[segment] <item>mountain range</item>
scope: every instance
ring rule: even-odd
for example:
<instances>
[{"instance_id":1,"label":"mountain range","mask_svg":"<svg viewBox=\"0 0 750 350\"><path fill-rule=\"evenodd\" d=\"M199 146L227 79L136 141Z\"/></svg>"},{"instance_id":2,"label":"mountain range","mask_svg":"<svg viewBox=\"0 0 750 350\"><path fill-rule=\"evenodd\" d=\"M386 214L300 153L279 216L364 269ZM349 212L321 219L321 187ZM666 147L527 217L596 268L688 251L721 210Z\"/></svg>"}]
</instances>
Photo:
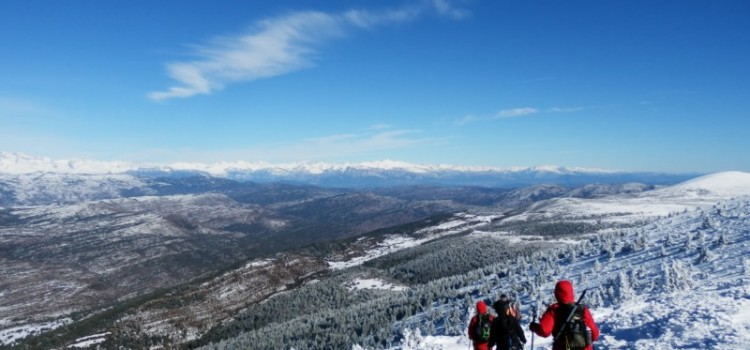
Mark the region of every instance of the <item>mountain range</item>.
<instances>
[{"instance_id":1,"label":"mountain range","mask_svg":"<svg viewBox=\"0 0 750 350\"><path fill-rule=\"evenodd\" d=\"M512 188L548 183L553 183L566 186L578 186L594 183L624 183L639 182L657 185L668 185L684 181L703 174L686 173L633 172L587 168L550 166L499 168L440 165L423 165L394 161L386 161L352 164L306 163L272 164L263 162L223 162L211 164L195 163L149 164L139 164L123 162L104 162L78 159L72 160L54 160L44 157L35 157L18 153L0 152L0 171L5 177L43 173L93 176L128 174L138 178L166 178L202 175L245 182L268 183L280 182L342 188L362 188L425 185L458 186L474 186Z\"/></svg>"}]
</instances>

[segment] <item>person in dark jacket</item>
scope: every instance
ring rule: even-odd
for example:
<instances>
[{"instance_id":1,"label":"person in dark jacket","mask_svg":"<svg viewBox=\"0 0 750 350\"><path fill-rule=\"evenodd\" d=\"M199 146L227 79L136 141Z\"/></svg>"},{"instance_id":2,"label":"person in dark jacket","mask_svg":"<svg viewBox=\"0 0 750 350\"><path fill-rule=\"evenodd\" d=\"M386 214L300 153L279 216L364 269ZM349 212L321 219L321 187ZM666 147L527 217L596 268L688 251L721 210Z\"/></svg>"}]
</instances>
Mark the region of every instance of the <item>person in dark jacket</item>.
<instances>
[{"instance_id":1,"label":"person in dark jacket","mask_svg":"<svg viewBox=\"0 0 750 350\"><path fill-rule=\"evenodd\" d=\"M501 313L515 318L520 321L521 315L517 307L517 304L514 304L512 299L511 299L505 294L501 294L498 300L492 306L500 316Z\"/></svg>"},{"instance_id":2,"label":"person in dark jacket","mask_svg":"<svg viewBox=\"0 0 750 350\"><path fill-rule=\"evenodd\" d=\"M549 306L542 316L539 323L533 321L530 325L530 330L541 337L548 337L551 335L557 335L560 331L560 329L565 322L569 312L564 312L564 310L570 310L575 303L573 287L570 281L562 280L556 284L554 293L557 301L558 302ZM583 310L583 322L591 333L591 338L592 342L598 340L599 336L599 330L591 314L585 305L580 305ZM553 345L553 350L566 350L565 340L561 336ZM594 345L587 345L584 350L592 350Z\"/></svg>"},{"instance_id":3,"label":"person in dark jacket","mask_svg":"<svg viewBox=\"0 0 750 350\"><path fill-rule=\"evenodd\" d=\"M474 350L489 350L489 340L482 340L477 333L477 329L480 322L480 318L487 318L491 323L494 318L492 315L487 312L487 307L485 301L480 301L476 303L476 310L477 314L472 317L468 329L468 335L470 340L472 340Z\"/></svg>"},{"instance_id":4,"label":"person in dark jacket","mask_svg":"<svg viewBox=\"0 0 750 350\"><path fill-rule=\"evenodd\" d=\"M504 295L492 305L498 316L493 320L491 328L490 348L496 346L495 350L512 350L523 349L526 339L519 322L519 315L517 311L511 304L511 300Z\"/></svg>"}]
</instances>

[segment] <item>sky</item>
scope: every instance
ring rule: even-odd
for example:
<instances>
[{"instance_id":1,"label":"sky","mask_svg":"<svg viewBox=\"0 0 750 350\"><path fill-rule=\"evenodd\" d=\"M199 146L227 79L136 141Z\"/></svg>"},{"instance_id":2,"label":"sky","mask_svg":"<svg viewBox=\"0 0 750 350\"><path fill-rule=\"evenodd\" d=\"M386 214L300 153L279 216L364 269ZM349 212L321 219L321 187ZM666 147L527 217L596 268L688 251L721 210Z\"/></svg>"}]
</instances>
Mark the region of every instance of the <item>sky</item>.
<instances>
[{"instance_id":1,"label":"sky","mask_svg":"<svg viewBox=\"0 0 750 350\"><path fill-rule=\"evenodd\" d=\"M499 167L550 165L641 171L685 172L750 171L750 63L750 2L745 0L699 1L556 1L452 0L378 1L222 1L8 0L0 2L0 150L61 159L143 162L205 162L235 161L360 163L387 159L412 163Z\"/></svg>"}]
</instances>

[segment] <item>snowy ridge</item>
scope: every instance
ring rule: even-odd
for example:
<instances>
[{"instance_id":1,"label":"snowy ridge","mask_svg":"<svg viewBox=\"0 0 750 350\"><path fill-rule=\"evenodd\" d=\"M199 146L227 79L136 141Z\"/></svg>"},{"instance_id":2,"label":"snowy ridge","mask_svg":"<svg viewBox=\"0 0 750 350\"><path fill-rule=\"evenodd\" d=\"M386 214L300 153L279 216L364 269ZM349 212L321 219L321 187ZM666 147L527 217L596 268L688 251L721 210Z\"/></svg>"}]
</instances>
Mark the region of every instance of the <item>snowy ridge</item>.
<instances>
[{"instance_id":1,"label":"snowy ridge","mask_svg":"<svg viewBox=\"0 0 750 350\"><path fill-rule=\"evenodd\" d=\"M734 171L711 174L693 179L655 192L661 195L670 195L677 196L681 195L704 196L702 197L710 196L722 198L728 198L745 195L750 195L750 173Z\"/></svg>"},{"instance_id":2,"label":"snowy ridge","mask_svg":"<svg viewBox=\"0 0 750 350\"><path fill-rule=\"evenodd\" d=\"M509 220L538 219L552 220L590 218L595 216L602 220L628 222L626 221L640 220L668 215L672 213L710 207L719 201L726 200L739 196L750 195L750 173L738 172L722 172L701 177L675 185L663 188L630 195L609 196L600 198L556 198L535 204L529 211Z\"/></svg>"}]
</instances>

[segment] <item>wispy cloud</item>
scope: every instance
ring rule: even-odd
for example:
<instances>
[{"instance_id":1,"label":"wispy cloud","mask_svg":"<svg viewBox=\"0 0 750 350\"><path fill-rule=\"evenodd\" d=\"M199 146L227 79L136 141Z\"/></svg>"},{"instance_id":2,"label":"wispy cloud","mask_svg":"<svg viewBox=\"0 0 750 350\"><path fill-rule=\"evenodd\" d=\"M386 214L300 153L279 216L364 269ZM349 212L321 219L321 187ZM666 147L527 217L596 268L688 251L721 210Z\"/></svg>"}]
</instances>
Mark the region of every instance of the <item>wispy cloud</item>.
<instances>
[{"instance_id":1,"label":"wispy cloud","mask_svg":"<svg viewBox=\"0 0 750 350\"><path fill-rule=\"evenodd\" d=\"M447 0L431 0L402 8L382 11L352 10L336 14L313 11L301 12L294 12L284 16L263 20L256 23L245 33L215 39L206 44L198 46L191 54L199 58L195 60L167 63L167 75L178 83L163 91L152 92L147 96L156 101L174 98L183 98L215 92L232 83L245 82L276 76L311 67L315 65L317 53L323 45L335 39L345 37L355 29L369 29L379 26L413 21L424 14L430 13L456 20L466 18L470 12L453 7Z\"/></svg>"},{"instance_id":2,"label":"wispy cloud","mask_svg":"<svg viewBox=\"0 0 750 350\"><path fill-rule=\"evenodd\" d=\"M538 109L529 107L524 107L520 108L506 109L499 111L493 115L478 116L474 115L467 115L459 119L455 124L462 126L470 123L484 121L489 121L493 120L519 117L526 116L538 113L539 111Z\"/></svg>"},{"instance_id":3,"label":"wispy cloud","mask_svg":"<svg viewBox=\"0 0 750 350\"><path fill-rule=\"evenodd\" d=\"M460 20L465 19L471 16L471 13L467 10L455 7L450 1L444 0L432 0L432 4L436 10L439 14L456 20Z\"/></svg>"},{"instance_id":4,"label":"wispy cloud","mask_svg":"<svg viewBox=\"0 0 750 350\"><path fill-rule=\"evenodd\" d=\"M550 107L545 110L545 112L550 113L569 113L581 111L586 109L586 107Z\"/></svg>"},{"instance_id":5,"label":"wispy cloud","mask_svg":"<svg viewBox=\"0 0 750 350\"><path fill-rule=\"evenodd\" d=\"M366 159L388 158L394 151L409 150L421 147L427 147L445 142L445 139L425 136L422 130L400 129L389 129L387 130L372 130L361 132L329 135L320 137L279 142L240 148L208 150L204 149L156 150L130 155L127 160L134 161L153 161L156 155L161 162L183 161L211 163L226 161L242 160L249 161L265 161L273 163L296 162L344 162L354 159ZM186 154L190 157L185 159Z\"/></svg>"},{"instance_id":6,"label":"wispy cloud","mask_svg":"<svg viewBox=\"0 0 750 350\"><path fill-rule=\"evenodd\" d=\"M0 96L0 116L4 115L11 116L45 115L55 114L57 113L40 104L26 99L5 97Z\"/></svg>"},{"instance_id":7,"label":"wispy cloud","mask_svg":"<svg viewBox=\"0 0 750 350\"><path fill-rule=\"evenodd\" d=\"M370 130L379 130L390 129L392 126L388 124L380 123L379 124L375 124L369 127Z\"/></svg>"},{"instance_id":8,"label":"wispy cloud","mask_svg":"<svg viewBox=\"0 0 750 350\"><path fill-rule=\"evenodd\" d=\"M520 108L506 109L499 111L493 115L478 116L474 115L467 115L457 120L456 124L460 126L475 122L488 121L511 118L524 117L539 114L566 113L572 113L588 109L590 107L551 107L542 109L529 107L524 107Z\"/></svg>"},{"instance_id":9,"label":"wispy cloud","mask_svg":"<svg viewBox=\"0 0 750 350\"><path fill-rule=\"evenodd\" d=\"M536 108L525 107L523 108L519 108L502 110L497 113L493 119L519 117L528 115L535 114L539 112Z\"/></svg>"},{"instance_id":10,"label":"wispy cloud","mask_svg":"<svg viewBox=\"0 0 750 350\"><path fill-rule=\"evenodd\" d=\"M436 141L435 139L427 137L419 137L420 130L389 129L372 132L334 135L318 138L306 139L296 143L287 145L270 151L275 154L275 158L286 158L293 157L297 160L306 159L335 159L372 154L384 151L390 151L414 147Z\"/></svg>"}]
</instances>

